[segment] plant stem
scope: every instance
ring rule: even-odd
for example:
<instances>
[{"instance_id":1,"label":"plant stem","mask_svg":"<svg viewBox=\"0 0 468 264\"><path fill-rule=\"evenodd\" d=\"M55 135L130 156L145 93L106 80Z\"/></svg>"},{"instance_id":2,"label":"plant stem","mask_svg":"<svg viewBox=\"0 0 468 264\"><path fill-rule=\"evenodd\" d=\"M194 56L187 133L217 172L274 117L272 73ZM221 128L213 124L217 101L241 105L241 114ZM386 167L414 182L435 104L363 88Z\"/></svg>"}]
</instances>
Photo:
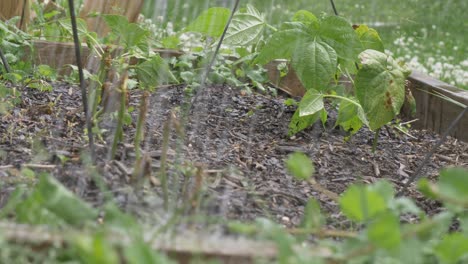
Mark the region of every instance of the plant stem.
<instances>
[{"instance_id":1,"label":"plant stem","mask_svg":"<svg viewBox=\"0 0 468 264\"><path fill-rule=\"evenodd\" d=\"M380 128L378 128L375 132L374 136L372 149L372 153L375 153L377 147L378 141L380 130Z\"/></svg>"},{"instance_id":2,"label":"plant stem","mask_svg":"<svg viewBox=\"0 0 468 264\"><path fill-rule=\"evenodd\" d=\"M96 118L97 120L98 115L96 114L98 106L101 100L102 88L103 84L104 86L106 75L107 77L107 72L110 66L110 52L108 48L106 48L104 53L102 56L100 65L98 73L98 81L93 81L90 86L90 91L89 89L90 95L91 115L94 122Z\"/></svg>"},{"instance_id":3,"label":"plant stem","mask_svg":"<svg viewBox=\"0 0 468 264\"><path fill-rule=\"evenodd\" d=\"M126 108L126 99L127 87L128 73L126 69L125 69L120 80L120 105L117 118L117 125L115 131L115 133L113 139L112 147L109 159L114 159L116 153L117 147L118 144L122 136L123 131L123 120Z\"/></svg>"},{"instance_id":4,"label":"plant stem","mask_svg":"<svg viewBox=\"0 0 468 264\"><path fill-rule=\"evenodd\" d=\"M146 116L148 109L149 97L149 93L148 91L144 91L141 97L140 108L140 112L139 112L134 143L136 159L140 159L141 155L141 151L140 147L141 139L144 138L144 125L146 120Z\"/></svg>"},{"instance_id":5,"label":"plant stem","mask_svg":"<svg viewBox=\"0 0 468 264\"><path fill-rule=\"evenodd\" d=\"M6 72L6 73L10 73L11 71L10 67L6 58L1 48L0 49L0 57L1 59Z\"/></svg>"}]
</instances>

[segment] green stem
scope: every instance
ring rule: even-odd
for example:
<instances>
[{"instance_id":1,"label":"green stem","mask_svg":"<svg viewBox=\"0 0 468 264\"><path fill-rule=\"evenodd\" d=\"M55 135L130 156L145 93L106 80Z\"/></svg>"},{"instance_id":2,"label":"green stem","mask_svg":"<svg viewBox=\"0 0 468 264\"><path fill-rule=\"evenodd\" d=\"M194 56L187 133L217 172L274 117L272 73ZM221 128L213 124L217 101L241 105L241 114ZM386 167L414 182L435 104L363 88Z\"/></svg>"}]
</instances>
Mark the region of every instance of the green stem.
<instances>
[{"instance_id":1,"label":"green stem","mask_svg":"<svg viewBox=\"0 0 468 264\"><path fill-rule=\"evenodd\" d=\"M373 144L372 149L372 153L375 153L377 146L378 140L380 129L380 128L376 130L374 136Z\"/></svg>"},{"instance_id":2,"label":"green stem","mask_svg":"<svg viewBox=\"0 0 468 264\"><path fill-rule=\"evenodd\" d=\"M278 29L268 24L266 24L266 28L267 27L276 32L277 30Z\"/></svg>"},{"instance_id":3,"label":"green stem","mask_svg":"<svg viewBox=\"0 0 468 264\"><path fill-rule=\"evenodd\" d=\"M118 113L117 121L117 125L113 139L112 147L109 159L114 159L117 150L117 146L121 138L123 131L123 121L126 108L126 97L128 73L125 69L120 82L120 107Z\"/></svg>"},{"instance_id":4,"label":"green stem","mask_svg":"<svg viewBox=\"0 0 468 264\"><path fill-rule=\"evenodd\" d=\"M140 147L141 139L144 138L144 125L146 120L146 116L148 108L148 104L149 92L146 91L142 93L140 105L140 110L137 123L135 139L134 138L135 152L136 158L138 161L141 157L141 151Z\"/></svg>"}]
</instances>

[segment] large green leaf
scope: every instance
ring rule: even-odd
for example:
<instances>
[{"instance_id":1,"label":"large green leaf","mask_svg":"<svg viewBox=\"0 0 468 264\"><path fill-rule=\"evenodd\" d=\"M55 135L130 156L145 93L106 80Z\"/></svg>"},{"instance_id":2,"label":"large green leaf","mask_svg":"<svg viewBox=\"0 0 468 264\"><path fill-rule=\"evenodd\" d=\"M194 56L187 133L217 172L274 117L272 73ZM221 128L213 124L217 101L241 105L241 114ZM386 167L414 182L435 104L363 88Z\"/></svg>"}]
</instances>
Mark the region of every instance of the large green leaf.
<instances>
[{"instance_id":1,"label":"large green leaf","mask_svg":"<svg viewBox=\"0 0 468 264\"><path fill-rule=\"evenodd\" d=\"M318 28L319 21L315 15L310 12L306 10L298 10L294 15L292 19L293 22L300 22L309 27Z\"/></svg>"},{"instance_id":2,"label":"large green leaf","mask_svg":"<svg viewBox=\"0 0 468 264\"><path fill-rule=\"evenodd\" d=\"M346 131L350 132L351 134L355 134L362 126L364 122L360 119L360 112L362 112L362 108L355 104L347 100L343 100L340 104L338 112L338 116L336 121L335 126L340 126Z\"/></svg>"},{"instance_id":3,"label":"large green leaf","mask_svg":"<svg viewBox=\"0 0 468 264\"><path fill-rule=\"evenodd\" d=\"M445 236L434 249L434 252L441 262L442 263L465 263L468 259L468 237L460 233L452 233ZM461 261L463 259L466 261Z\"/></svg>"},{"instance_id":4,"label":"large green leaf","mask_svg":"<svg viewBox=\"0 0 468 264\"><path fill-rule=\"evenodd\" d=\"M366 50L359 55L362 65L356 76L355 83L356 95L365 112L368 121L370 129L375 130L391 121L399 112L404 102L405 95L404 86L407 75L407 70L399 65L393 58L381 52L373 50Z\"/></svg>"},{"instance_id":5,"label":"large green leaf","mask_svg":"<svg viewBox=\"0 0 468 264\"><path fill-rule=\"evenodd\" d=\"M259 38L260 38L265 27L267 25L265 21L264 15L260 13L256 8L248 4L246 8L245 12L239 12L235 14L228 29L224 42L227 44L242 46L246 45L250 45L257 42Z\"/></svg>"},{"instance_id":6,"label":"large green leaf","mask_svg":"<svg viewBox=\"0 0 468 264\"><path fill-rule=\"evenodd\" d=\"M186 28L186 31L196 32L204 34L213 37L220 37L228 21L230 14L230 10L226 8L217 7L213 7L206 10L198 17Z\"/></svg>"},{"instance_id":7,"label":"large green leaf","mask_svg":"<svg viewBox=\"0 0 468 264\"><path fill-rule=\"evenodd\" d=\"M299 113L300 117L314 114L324 108L323 99L323 94L313 89L309 89L303 97L299 105Z\"/></svg>"},{"instance_id":8,"label":"large green leaf","mask_svg":"<svg viewBox=\"0 0 468 264\"><path fill-rule=\"evenodd\" d=\"M459 212L464 211L464 207L461 204L468 202L468 170L463 168L449 168L441 171L438 184L434 186L435 190L444 202L447 209L454 212ZM452 201L459 201L459 204L457 204Z\"/></svg>"},{"instance_id":9,"label":"large green leaf","mask_svg":"<svg viewBox=\"0 0 468 264\"><path fill-rule=\"evenodd\" d=\"M374 221L369 225L367 232L368 237L371 242L375 245L382 248L387 249L391 249L395 248L399 246L401 242L400 226L400 222L398 217L392 213L386 213L381 215Z\"/></svg>"},{"instance_id":10,"label":"large green leaf","mask_svg":"<svg viewBox=\"0 0 468 264\"><path fill-rule=\"evenodd\" d=\"M364 50L367 49L371 49L379 51L384 52L384 46L382 41L377 31L376 30L365 25L360 25L355 30L359 37L359 39Z\"/></svg>"},{"instance_id":11,"label":"large green leaf","mask_svg":"<svg viewBox=\"0 0 468 264\"><path fill-rule=\"evenodd\" d=\"M71 225L81 225L89 221L93 221L98 215L97 211L70 191L54 178L51 176L46 174L42 174L36 190L40 195L37 197L42 197L41 204L51 212Z\"/></svg>"},{"instance_id":12,"label":"large green leaf","mask_svg":"<svg viewBox=\"0 0 468 264\"><path fill-rule=\"evenodd\" d=\"M141 86L144 88L154 88L163 83L177 83L177 79L175 77L172 73L166 61L158 55L154 55L150 60L140 63L136 68L137 76Z\"/></svg>"},{"instance_id":13,"label":"large green leaf","mask_svg":"<svg viewBox=\"0 0 468 264\"><path fill-rule=\"evenodd\" d=\"M377 215L387 210L386 202L383 196L376 191L361 185L353 185L347 189L344 194L340 197L340 201L339 201L341 209L345 216L352 220L361 222L372 219Z\"/></svg>"},{"instance_id":14,"label":"large green leaf","mask_svg":"<svg viewBox=\"0 0 468 264\"><path fill-rule=\"evenodd\" d=\"M438 185L440 191L444 196L459 200L463 200L468 201L468 170L463 168L449 168L441 171Z\"/></svg>"},{"instance_id":15,"label":"large green leaf","mask_svg":"<svg viewBox=\"0 0 468 264\"><path fill-rule=\"evenodd\" d=\"M318 42L314 40L313 42L305 43L301 43L294 52L292 58L292 65L297 75L306 89L313 89L321 91L327 88L336 71L337 65L337 55L334 49L324 42Z\"/></svg>"},{"instance_id":16,"label":"large green leaf","mask_svg":"<svg viewBox=\"0 0 468 264\"><path fill-rule=\"evenodd\" d=\"M302 116L302 118L299 114L299 109L297 109L290 121L289 125L288 136L291 136L307 128L316 122L321 116L321 112L318 112L312 115Z\"/></svg>"},{"instance_id":17,"label":"large green leaf","mask_svg":"<svg viewBox=\"0 0 468 264\"><path fill-rule=\"evenodd\" d=\"M291 59L293 52L294 52L304 45L304 43L312 41L311 36L302 30L297 28L292 29L284 30L276 32L272 36L261 50L254 62L256 64L265 64L275 59Z\"/></svg>"},{"instance_id":18,"label":"large green leaf","mask_svg":"<svg viewBox=\"0 0 468 264\"><path fill-rule=\"evenodd\" d=\"M119 38L121 43L127 48L131 48L139 45L143 42L145 42L149 34L149 31L144 29L135 23L130 23L126 17L119 15L113 15L110 14L106 15L102 15L105 21L115 35L116 34Z\"/></svg>"},{"instance_id":19,"label":"large green leaf","mask_svg":"<svg viewBox=\"0 0 468 264\"><path fill-rule=\"evenodd\" d=\"M353 29L351 25L345 18L337 16L330 16L323 19L320 24L320 27L317 34L320 38L334 49L338 55L340 59L351 61L356 61L358 55L362 50L360 42L357 34Z\"/></svg>"}]
</instances>

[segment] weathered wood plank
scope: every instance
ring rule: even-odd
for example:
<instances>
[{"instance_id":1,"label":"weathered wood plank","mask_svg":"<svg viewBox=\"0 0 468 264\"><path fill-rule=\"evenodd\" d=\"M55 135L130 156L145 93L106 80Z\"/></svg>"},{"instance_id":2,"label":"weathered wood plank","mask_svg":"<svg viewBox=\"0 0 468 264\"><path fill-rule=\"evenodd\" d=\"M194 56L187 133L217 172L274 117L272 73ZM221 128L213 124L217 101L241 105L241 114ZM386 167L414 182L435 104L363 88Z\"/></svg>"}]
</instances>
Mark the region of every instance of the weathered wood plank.
<instances>
[{"instance_id":1,"label":"weathered wood plank","mask_svg":"<svg viewBox=\"0 0 468 264\"><path fill-rule=\"evenodd\" d=\"M418 121L414 123L414 128L427 129L440 134L444 132L463 109L463 108L457 105L435 95L438 93L442 94L458 102L468 106L468 91L460 89L421 73L417 72L413 72L408 79L410 82L410 88L416 101L417 110L416 115ZM468 117L466 114L458 125L450 135L461 140L468 142Z\"/></svg>"},{"instance_id":2,"label":"weathered wood plank","mask_svg":"<svg viewBox=\"0 0 468 264\"><path fill-rule=\"evenodd\" d=\"M84 5L79 15L82 18L86 20L87 24L88 30L96 32L101 37L105 36L109 31L109 29L103 19L98 16L94 17L89 15L94 13L109 14L116 14L126 16L130 22L136 22L141 11L143 4L144 0L95 0L91 1L89 0L84 2Z\"/></svg>"},{"instance_id":3,"label":"weathered wood plank","mask_svg":"<svg viewBox=\"0 0 468 264\"><path fill-rule=\"evenodd\" d=\"M28 23L29 23L30 17L29 0L0 0L0 20L4 21L12 18L16 16L22 17L22 20L18 21L17 26L22 28L20 29L25 29Z\"/></svg>"}]
</instances>

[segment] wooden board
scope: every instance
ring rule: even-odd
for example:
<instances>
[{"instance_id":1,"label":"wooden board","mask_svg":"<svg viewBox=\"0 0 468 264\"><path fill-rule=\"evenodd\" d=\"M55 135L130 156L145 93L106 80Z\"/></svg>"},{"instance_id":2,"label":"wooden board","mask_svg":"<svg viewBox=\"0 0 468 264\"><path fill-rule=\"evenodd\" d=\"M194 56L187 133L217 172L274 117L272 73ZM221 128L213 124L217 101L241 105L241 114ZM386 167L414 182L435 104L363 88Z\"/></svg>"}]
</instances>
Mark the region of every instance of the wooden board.
<instances>
[{"instance_id":1,"label":"wooden board","mask_svg":"<svg viewBox=\"0 0 468 264\"><path fill-rule=\"evenodd\" d=\"M76 65L75 51L73 43L55 42L39 40L33 40L33 50L26 50L26 59L32 54L32 60L35 65L44 64L48 65L56 69L60 75L65 75L71 73L71 67L68 65ZM99 67L100 59L92 53L85 43L81 45L81 60L84 66L84 68L93 73L95 73ZM155 49L154 52L158 52L162 58L166 58L177 57L183 54L182 52L175 50L165 50ZM114 56L121 51L117 48L114 52Z\"/></svg>"},{"instance_id":2,"label":"wooden board","mask_svg":"<svg viewBox=\"0 0 468 264\"><path fill-rule=\"evenodd\" d=\"M22 28L20 29L25 29L27 24L29 23L30 16L29 1L30 0L0 0L0 20L4 21L12 18L16 16L22 17L22 21L18 21L17 26Z\"/></svg>"},{"instance_id":3,"label":"wooden board","mask_svg":"<svg viewBox=\"0 0 468 264\"><path fill-rule=\"evenodd\" d=\"M82 9L79 15L81 18L85 19L87 24L88 30L96 32L99 36L103 37L109 32L109 28L106 25L102 18L89 15L94 13L107 14L116 14L126 16L130 22L136 22L141 11L143 4L144 0L86 0Z\"/></svg>"},{"instance_id":4,"label":"wooden board","mask_svg":"<svg viewBox=\"0 0 468 264\"><path fill-rule=\"evenodd\" d=\"M462 107L434 95L434 93L440 93L468 107L468 91L460 89L418 72L413 72L408 79L410 83L410 88L416 101L417 109L416 118L419 120L413 124L414 128L427 129L442 134L463 109ZM465 115L454 130L450 135L458 139L468 142L468 115Z\"/></svg>"},{"instance_id":5,"label":"wooden board","mask_svg":"<svg viewBox=\"0 0 468 264\"><path fill-rule=\"evenodd\" d=\"M271 83L285 92L292 96L303 96L306 90L300 81L296 74L292 69L290 63L287 62L287 60L275 60L265 65L265 69L267 70L267 74L269 79ZM280 78L280 72L278 69L278 65L281 63L287 63L287 67L289 68L288 73L284 77Z\"/></svg>"}]
</instances>

